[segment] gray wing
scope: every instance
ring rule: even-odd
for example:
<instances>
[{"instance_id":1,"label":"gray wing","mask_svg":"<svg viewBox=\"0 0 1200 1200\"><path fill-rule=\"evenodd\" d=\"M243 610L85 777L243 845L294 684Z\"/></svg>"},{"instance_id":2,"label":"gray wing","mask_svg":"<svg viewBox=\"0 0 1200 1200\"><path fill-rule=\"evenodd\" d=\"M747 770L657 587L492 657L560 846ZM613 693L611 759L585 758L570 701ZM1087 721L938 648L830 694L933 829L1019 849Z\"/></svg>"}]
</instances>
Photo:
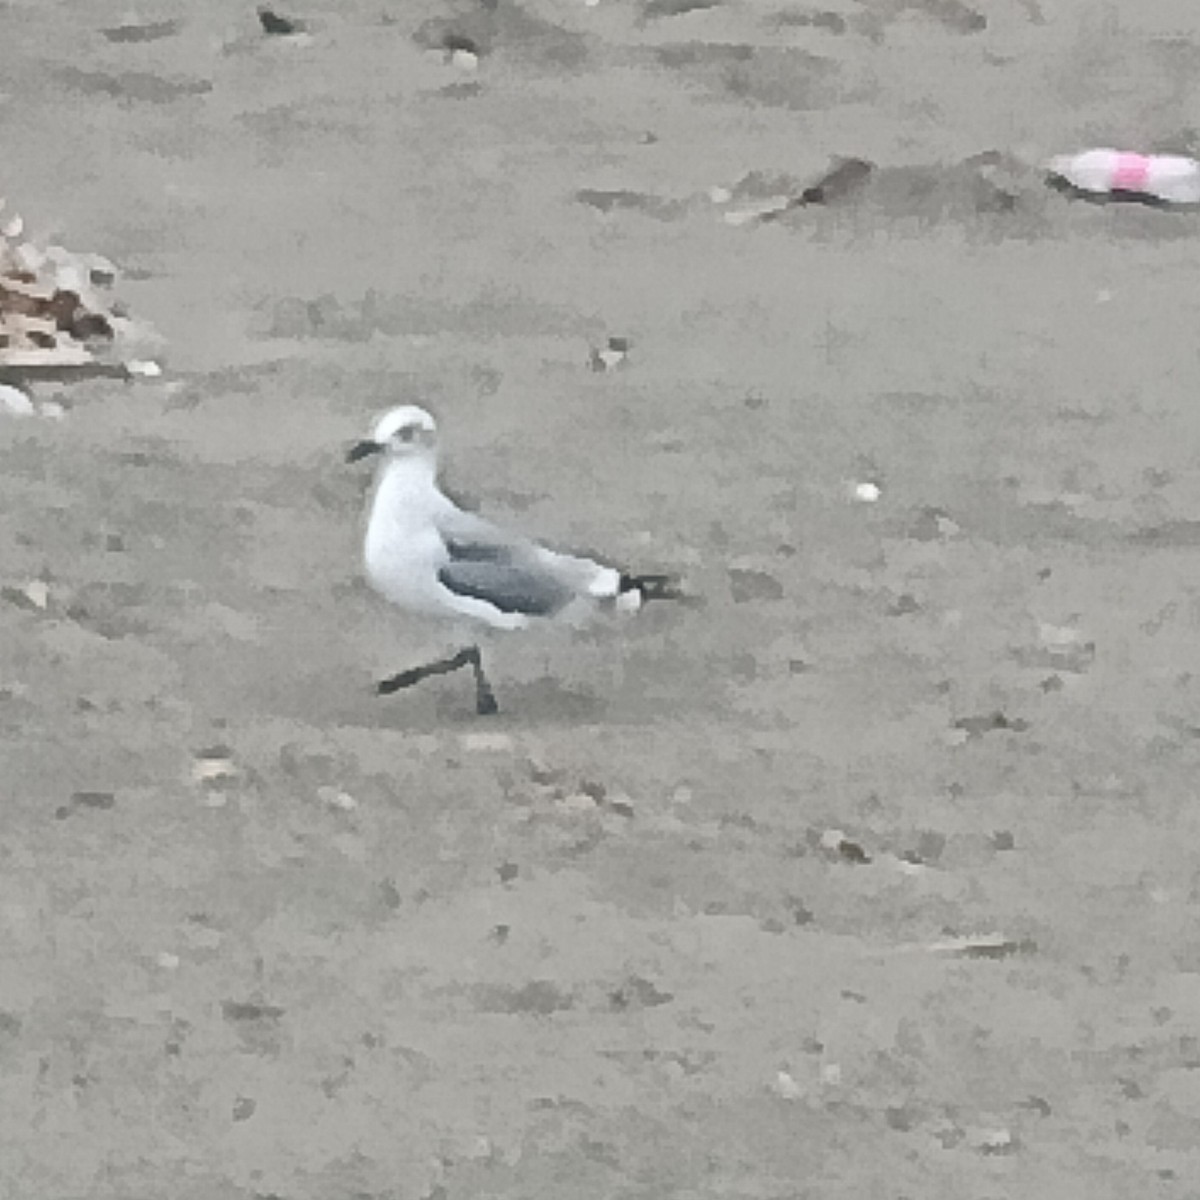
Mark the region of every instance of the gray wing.
<instances>
[{"instance_id":1,"label":"gray wing","mask_svg":"<svg viewBox=\"0 0 1200 1200\"><path fill-rule=\"evenodd\" d=\"M503 612L535 616L550 616L562 610L576 595L574 590L554 575L530 565L520 565L499 557L470 557L470 551L479 547L467 547L467 557L455 557L456 546L450 544L452 559L439 570L438 577L443 586L454 593L487 602Z\"/></svg>"},{"instance_id":2,"label":"gray wing","mask_svg":"<svg viewBox=\"0 0 1200 1200\"><path fill-rule=\"evenodd\" d=\"M537 616L556 614L578 596L616 595L619 589L619 573L591 560L554 552L520 536L509 533L477 515L458 508L444 493L435 520L451 560L438 572L441 583L451 591L490 603L502 611Z\"/></svg>"}]
</instances>

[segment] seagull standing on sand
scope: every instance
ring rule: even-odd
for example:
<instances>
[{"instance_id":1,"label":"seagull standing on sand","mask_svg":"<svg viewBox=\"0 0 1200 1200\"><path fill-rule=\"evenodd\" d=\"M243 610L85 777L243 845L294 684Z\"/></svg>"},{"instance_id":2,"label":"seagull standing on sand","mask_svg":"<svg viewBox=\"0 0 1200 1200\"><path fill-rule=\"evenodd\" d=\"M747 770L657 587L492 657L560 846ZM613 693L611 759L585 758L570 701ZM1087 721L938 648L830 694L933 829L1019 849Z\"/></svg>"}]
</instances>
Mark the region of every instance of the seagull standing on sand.
<instances>
[{"instance_id":1,"label":"seagull standing on sand","mask_svg":"<svg viewBox=\"0 0 1200 1200\"><path fill-rule=\"evenodd\" d=\"M636 610L645 600L682 598L670 576L632 576L589 559L559 553L509 533L458 506L440 490L437 480L437 429L433 417L421 407L406 405L389 410L378 420L371 438L352 447L346 458L351 462L382 454L365 540L364 558L367 580L385 599L410 612L453 624L519 631L547 621L576 622L600 609ZM452 656L406 670L377 684L379 694L389 694L431 677L471 666L475 679L477 713L494 714L499 707L484 671L479 645L470 643Z\"/></svg>"}]
</instances>

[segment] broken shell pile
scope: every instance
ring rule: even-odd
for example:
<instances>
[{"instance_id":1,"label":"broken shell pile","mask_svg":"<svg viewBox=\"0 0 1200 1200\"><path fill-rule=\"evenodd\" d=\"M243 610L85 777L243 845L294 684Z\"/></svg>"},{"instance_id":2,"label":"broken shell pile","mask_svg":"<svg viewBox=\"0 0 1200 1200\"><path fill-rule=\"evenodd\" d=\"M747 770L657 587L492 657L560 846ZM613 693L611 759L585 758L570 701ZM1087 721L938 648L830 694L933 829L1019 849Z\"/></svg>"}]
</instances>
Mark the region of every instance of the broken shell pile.
<instances>
[{"instance_id":1,"label":"broken shell pile","mask_svg":"<svg viewBox=\"0 0 1200 1200\"><path fill-rule=\"evenodd\" d=\"M24 223L18 215L5 216L0 200L0 369L108 368L119 371L134 368L134 363L122 365L120 354L135 337L140 341L149 331L131 321L110 290L116 278L116 268L101 256L72 253L56 245L39 246L24 236Z\"/></svg>"}]
</instances>

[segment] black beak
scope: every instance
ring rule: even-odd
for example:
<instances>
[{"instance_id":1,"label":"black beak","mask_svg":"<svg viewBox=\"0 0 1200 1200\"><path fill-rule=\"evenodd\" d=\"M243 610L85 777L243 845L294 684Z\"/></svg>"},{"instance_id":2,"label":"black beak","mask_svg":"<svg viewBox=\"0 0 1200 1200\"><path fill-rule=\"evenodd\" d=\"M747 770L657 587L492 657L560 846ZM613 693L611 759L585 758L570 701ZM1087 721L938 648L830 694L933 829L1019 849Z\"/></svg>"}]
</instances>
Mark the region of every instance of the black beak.
<instances>
[{"instance_id":1,"label":"black beak","mask_svg":"<svg viewBox=\"0 0 1200 1200\"><path fill-rule=\"evenodd\" d=\"M346 462L357 462L363 459L381 451L383 447L380 443L369 440L365 440L358 443L347 452Z\"/></svg>"}]
</instances>

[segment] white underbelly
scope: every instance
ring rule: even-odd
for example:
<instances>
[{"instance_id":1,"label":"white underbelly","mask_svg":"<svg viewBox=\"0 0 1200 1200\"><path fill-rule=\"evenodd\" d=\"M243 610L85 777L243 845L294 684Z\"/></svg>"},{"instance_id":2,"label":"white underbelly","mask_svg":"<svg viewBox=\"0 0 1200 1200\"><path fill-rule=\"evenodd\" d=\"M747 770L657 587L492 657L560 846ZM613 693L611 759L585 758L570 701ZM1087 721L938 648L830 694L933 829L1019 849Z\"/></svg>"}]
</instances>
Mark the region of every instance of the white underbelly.
<instances>
[{"instance_id":1,"label":"white underbelly","mask_svg":"<svg viewBox=\"0 0 1200 1200\"><path fill-rule=\"evenodd\" d=\"M364 564L367 578L372 587L392 603L416 611L433 613L444 612L441 602L444 592L437 573L448 560L448 553L437 530L420 530L406 536L406 531L393 528L384 536L368 536L365 543Z\"/></svg>"}]
</instances>

